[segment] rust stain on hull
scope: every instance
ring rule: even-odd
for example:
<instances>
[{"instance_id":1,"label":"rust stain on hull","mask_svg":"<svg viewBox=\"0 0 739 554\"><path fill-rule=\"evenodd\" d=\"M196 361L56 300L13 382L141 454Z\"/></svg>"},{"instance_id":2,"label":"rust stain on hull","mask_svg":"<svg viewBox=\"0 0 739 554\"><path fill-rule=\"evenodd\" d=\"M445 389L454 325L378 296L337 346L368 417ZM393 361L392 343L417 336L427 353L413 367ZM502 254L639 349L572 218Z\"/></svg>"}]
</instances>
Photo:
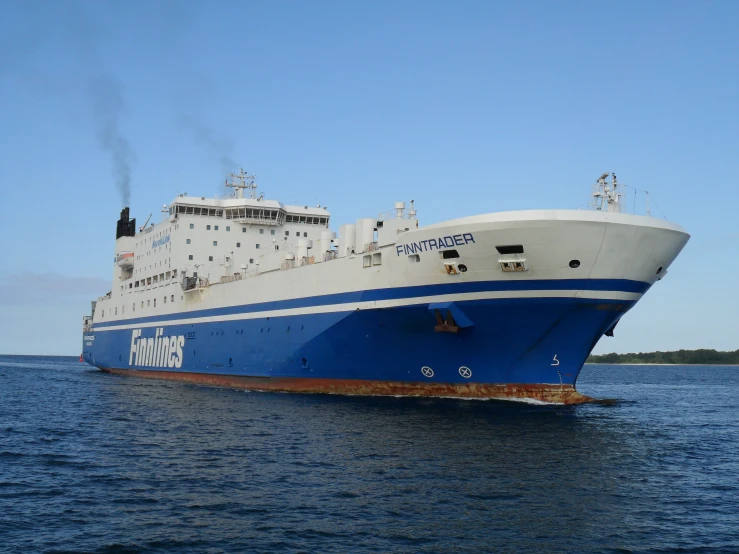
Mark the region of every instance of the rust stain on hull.
<instances>
[{"instance_id":1,"label":"rust stain on hull","mask_svg":"<svg viewBox=\"0 0 739 554\"><path fill-rule=\"evenodd\" d=\"M104 371L115 374L177 381L241 389L263 391L360 395L442 397L451 397L475 399L524 399L569 405L596 402L597 400L581 394L573 386L566 386L535 384L507 384L503 385L471 383L467 384L399 382L343 379L247 377L243 376L208 374L200 373L100 368Z\"/></svg>"}]
</instances>

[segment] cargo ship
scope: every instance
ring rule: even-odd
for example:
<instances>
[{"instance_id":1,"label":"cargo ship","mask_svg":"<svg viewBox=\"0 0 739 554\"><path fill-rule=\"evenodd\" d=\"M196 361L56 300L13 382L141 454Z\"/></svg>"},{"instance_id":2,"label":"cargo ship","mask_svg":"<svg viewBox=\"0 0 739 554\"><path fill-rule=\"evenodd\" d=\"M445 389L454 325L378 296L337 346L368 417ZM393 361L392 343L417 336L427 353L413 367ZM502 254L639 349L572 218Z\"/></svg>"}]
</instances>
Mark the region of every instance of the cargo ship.
<instances>
[{"instance_id":1,"label":"cargo ship","mask_svg":"<svg viewBox=\"0 0 739 554\"><path fill-rule=\"evenodd\" d=\"M584 362L601 337L612 334L618 322L667 271L690 237L680 226L658 218L623 213L621 188L614 174L603 174L592 187L591 209L515 211L474 215L421 227L414 203L396 202L392 211L339 226L338 233L331 231L331 215L325 206L289 205L259 195L254 178L242 170L229 176L232 193L216 198L180 194L162 208L162 221L137 227L126 206L117 222L111 291L93 301L90 315L83 316L83 360L97 368L113 373L265 391L503 399L570 404L591 401L574 388Z\"/></svg>"}]
</instances>

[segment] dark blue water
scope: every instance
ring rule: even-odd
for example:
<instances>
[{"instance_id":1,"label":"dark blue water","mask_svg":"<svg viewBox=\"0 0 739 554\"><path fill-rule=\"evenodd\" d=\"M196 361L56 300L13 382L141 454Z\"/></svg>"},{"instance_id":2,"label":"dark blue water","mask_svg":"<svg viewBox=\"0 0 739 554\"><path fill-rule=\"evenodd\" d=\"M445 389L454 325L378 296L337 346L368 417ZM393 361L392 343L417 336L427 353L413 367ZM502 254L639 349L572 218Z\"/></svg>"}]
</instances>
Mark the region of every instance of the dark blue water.
<instances>
[{"instance_id":1,"label":"dark blue water","mask_svg":"<svg viewBox=\"0 0 739 554\"><path fill-rule=\"evenodd\" d=\"M612 552L739 552L739 367L586 366L578 387L585 394L622 400L615 406L543 407L520 403L278 394L239 391L108 375L66 358L0 357L0 550L12 552Z\"/></svg>"}]
</instances>

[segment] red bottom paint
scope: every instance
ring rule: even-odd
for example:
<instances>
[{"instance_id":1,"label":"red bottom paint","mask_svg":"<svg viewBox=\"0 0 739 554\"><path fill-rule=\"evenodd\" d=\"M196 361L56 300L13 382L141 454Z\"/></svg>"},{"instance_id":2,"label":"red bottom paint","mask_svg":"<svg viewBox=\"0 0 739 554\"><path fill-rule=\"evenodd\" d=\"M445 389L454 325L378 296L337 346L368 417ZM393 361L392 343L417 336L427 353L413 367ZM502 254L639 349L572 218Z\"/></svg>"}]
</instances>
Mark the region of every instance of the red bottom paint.
<instances>
[{"instance_id":1,"label":"red bottom paint","mask_svg":"<svg viewBox=\"0 0 739 554\"><path fill-rule=\"evenodd\" d=\"M550 403L569 404L579 404L597 401L581 394L571 386L565 386L534 384L511 384L501 385L472 383L468 384L456 384L400 382L342 379L249 377L241 376L205 374L199 373L143 370L132 370L109 368L102 370L115 374L177 381L250 390L355 395L451 397L477 399L527 399Z\"/></svg>"}]
</instances>

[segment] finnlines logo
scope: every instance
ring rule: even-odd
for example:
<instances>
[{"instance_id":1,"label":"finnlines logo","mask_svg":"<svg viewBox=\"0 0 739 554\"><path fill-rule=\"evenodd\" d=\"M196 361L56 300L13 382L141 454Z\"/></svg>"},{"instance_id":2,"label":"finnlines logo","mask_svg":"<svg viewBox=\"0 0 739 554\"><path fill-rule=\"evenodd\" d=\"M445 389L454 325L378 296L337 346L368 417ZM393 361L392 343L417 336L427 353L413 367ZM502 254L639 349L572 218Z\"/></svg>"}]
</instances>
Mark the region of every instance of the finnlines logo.
<instances>
[{"instance_id":1,"label":"finnlines logo","mask_svg":"<svg viewBox=\"0 0 739 554\"><path fill-rule=\"evenodd\" d=\"M154 249L158 247L166 244L170 242L170 235L168 235L164 237L152 242L152 249Z\"/></svg>"},{"instance_id":2,"label":"finnlines logo","mask_svg":"<svg viewBox=\"0 0 739 554\"><path fill-rule=\"evenodd\" d=\"M134 329L132 333L129 365L168 368L181 368L183 360L183 348L185 341L184 335L163 336L164 328L157 328L154 337L142 337L142 329Z\"/></svg>"}]
</instances>

